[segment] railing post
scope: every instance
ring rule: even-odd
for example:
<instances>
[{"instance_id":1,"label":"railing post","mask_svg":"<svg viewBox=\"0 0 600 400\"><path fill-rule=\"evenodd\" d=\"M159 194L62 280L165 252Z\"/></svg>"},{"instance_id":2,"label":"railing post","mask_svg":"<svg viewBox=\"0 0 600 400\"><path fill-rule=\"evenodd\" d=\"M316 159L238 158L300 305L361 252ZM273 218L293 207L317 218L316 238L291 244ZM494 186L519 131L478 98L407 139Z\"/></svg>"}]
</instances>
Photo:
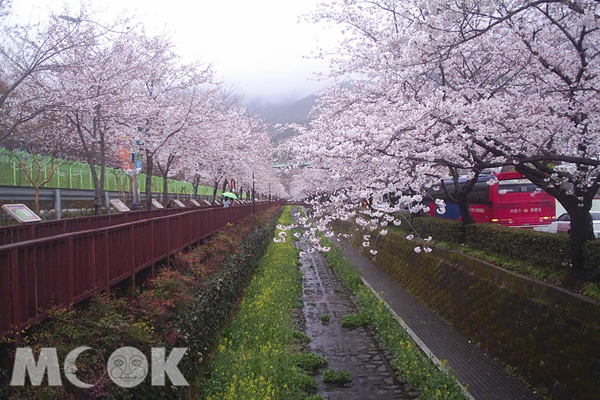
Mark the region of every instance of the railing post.
<instances>
[{"instance_id":1,"label":"railing post","mask_svg":"<svg viewBox=\"0 0 600 400\"><path fill-rule=\"evenodd\" d=\"M127 291L128 295L133 295L135 288L136 262L135 264L136 259L135 254L136 250L135 233L134 225L132 223L129 228L130 228L131 252L131 260L130 258L131 266L131 275L129 284L127 286Z\"/></svg>"},{"instance_id":2,"label":"railing post","mask_svg":"<svg viewBox=\"0 0 600 400\"><path fill-rule=\"evenodd\" d=\"M105 262L104 262L106 285L106 292L107 296L110 293L111 283L110 256L110 250L109 235L108 230L104 230L104 254Z\"/></svg>"},{"instance_id":3,"label":"railing post","mask_svg":"<svg viewBox=\"0 0 600 400\"><path fill-rule=\"evenodd\" d=\"M67 287L68 285L67 292L67 304L69 308L72 306L74 295L74 277L73 272L74 268L73 265L74 257L74 253L73 238L69 237L67 241Z\"/></svg>"},{"instance_id":4,"label":"railing post","mask_svg":"<svg viewBox=\"0 0 600 400\"><path fill-rule=\"evenodd\" d=\"M18 272L18 250L11 250L10 256L11 264L10 276L11 282L11 289L12 297L11 295L12 323L16 331L15 338L18 346L20 344L21 338L20 330L21 326L20 299L20 286Z\"/></svg>"},{"instance_id":5,"label":"railing post","mask_svg":"<svg viewBox=\"0 0 600 400\"><path fill-rule=\"evenodd\" d=\"M151 239L150 240L150 244L152 251L152 263L150 269L150 278L153 279L155 275L155 259L156 259L155 255L155 251L154 228L154 222L152 219L150 222L150 235Z\"/></svg>"},{"instance_id":6,"label":"railing post","mask_svg":"<svg viewBox=\"0 0 600 400\"><path fill-rule=\"evenodd\" d=\"M55 189L54 192L54 205L56 217L56 219L60 219L63 217L62 216L61 194L60 189Z\"/></svg>"},{"instance_id":7,"label":"railing post","mask_svg":"<svg viewBox=\"0 0 600 400\"><path fill-rule=\"evenodd\" d=\"M171 218L167 218L166 221L166 232L167 250L166 254L167 260L167 267L170 267L170 253L171 245L170 228L170 224Z\"/></svg>"}]
</instances>

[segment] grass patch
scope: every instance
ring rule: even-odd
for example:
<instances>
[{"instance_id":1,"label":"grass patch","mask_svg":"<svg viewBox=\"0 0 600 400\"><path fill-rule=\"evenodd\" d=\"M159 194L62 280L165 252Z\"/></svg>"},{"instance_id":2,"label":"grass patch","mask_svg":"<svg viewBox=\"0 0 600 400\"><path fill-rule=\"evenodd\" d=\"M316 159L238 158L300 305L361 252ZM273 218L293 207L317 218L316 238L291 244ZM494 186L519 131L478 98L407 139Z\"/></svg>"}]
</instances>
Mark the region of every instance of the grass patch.
<instances>
[{"instance_id":1,"label":"grass patch","mask_svg":"<svg viewBox=\"0 0 600 400\"><path fill-rule=\"evenodd\" d=\"M400 326L384 303L380 300L362 283L360 272L348 261L344 257L340 250L327 239L322 237L322 245L331 247L330 252L324 254L329 264L339 275L347 289L354 293L364 313L370 317L370 323L382 341L394 356L394 362L400 373L410 384L421 392L420 398L427 400L465 400L465 397L450 371L441 371L430 359L426 357L414 343L406 331Z\"/></svg>"},{"instance_id":2,"label":"grass patch","mask_svg":"<svg viewBox=\"0 0 600 400\"><path fill-rule=\"evenodd\" d=\"M338 370L338 371L331 369L326 369L323 374L323 382L327 383L338 384L344 384L352 382L352 377L350 372L345 370Z\"/></svg>"},{"instance_id":3,"label":"grass patch","mask_svg":"<svg viewBox=\"0 0 600 400\"><path fill-rule=\"evenodd\" d=\"M351 328L355 328L368 325L369 323L369 318L367 314L363 313L353 314L347 315L342 317L341 321L342 327Z\"/></svg>"},{"instance_id":4,"label":"grass patch","mask_svg":"<svg viewBox=\"0 0 600 400\"><path fill-rule=\"evenodd\" d=\"M319 318L320 318L321 322L327 323L331 321L331 316L329 314L325 313L326 314L321 314Z\"/></svg>"},{"instance_id":5,"label":"grass patch","mask_svg":"<svg viewBox=\"0 0 600 400\"><path fill-rule=\"evenodd\" d=\"M587 283L583 288L581 292L581 294L585 295L598 301L600 301L600 285L597 283Z\"/></svg>"},{"instance_id":6,"label":"grass patch","mask_svg":"<svg viewBox=\"0 0 600 400\"><path fill-rule=\"evenodd\" d=\"M302 275L296 266L298 252L289 234L287 240L282 243L270 243L266 254L259 264L258 271L251 283L237 315L221 341L211 373L204 390L204 396L207 400L282 399L290 400L303 399L307 396L303 391L316 388L316 382L297 366L297 362L292 355L294 351L294 326L290 311L294 306L301 292ZM284 210L278 222L284 226L293 223L289 205Z\"/></svg>"},{"instance_id":7,"label":"grass patch","mask_svg":"<svg viewBox=\"0 0 600 400\"><path fill-rule=\"evenodd\" d=\"M294 330L293 334L293 338L300 341L305 343L309 343L311 340L311 339L308 335L303 332L296 330Z\"/></svg>"},{"instance_id":8,"label":"grass patch","mask_svg":"<svg viewBox=\"0 0 600 400\"><path fill-rule=\"evenodd\" d=\"M312 353L300 353L292 355L292 359L296 366L308 372L312 372L316 369L327 364L326 359L322 356Z\"/></svg>"}]
</instances>

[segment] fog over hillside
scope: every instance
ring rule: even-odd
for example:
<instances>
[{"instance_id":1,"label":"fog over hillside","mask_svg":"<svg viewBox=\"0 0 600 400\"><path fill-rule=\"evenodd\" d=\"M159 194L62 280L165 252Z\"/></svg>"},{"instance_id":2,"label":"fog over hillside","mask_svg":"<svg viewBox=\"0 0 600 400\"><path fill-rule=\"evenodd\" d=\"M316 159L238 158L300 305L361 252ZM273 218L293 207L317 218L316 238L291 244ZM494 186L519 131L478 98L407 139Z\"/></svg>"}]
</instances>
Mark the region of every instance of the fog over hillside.
<instances>
[{"instance_id":1,"label":"fog over hillside","mask_svg":"<svg viewBox=\"0 0 600 400\"><path fill-rule=\"evenodd\" d=\"M279 141L284 140L294 135L294 131L290 130L278 131L274 126L278 124L283 124L294 123L303 124L309 121L309 115L312 109L316 105L319 91L298 100L294 100L275 102L269 101L262 99L252 99L248 101L248 105L251 111L256 113L266 121L269 125L269 132L271 133L273 141ZM347 89L351 89L351 84L348 82L344 82L340 85Z\"/></svg>"},{"instance_id":2,"label":"fog over hillside","mask_svg":"<svg viewBox=\"0 0 600 400\"><path fill-rule=\"evenodd\" d=\"M273 141L280 141L290 137L295 133L291 130L280 132L274 126L280 124L297 123L302 124L307 122L309 114L316 103L317 95L315 93L296 101L286 102L269 102L258 99L250 101L248 105L251 111L255 112L265 120L269 125L269 132L271 133Z\"/></svg>"}]
</instances>

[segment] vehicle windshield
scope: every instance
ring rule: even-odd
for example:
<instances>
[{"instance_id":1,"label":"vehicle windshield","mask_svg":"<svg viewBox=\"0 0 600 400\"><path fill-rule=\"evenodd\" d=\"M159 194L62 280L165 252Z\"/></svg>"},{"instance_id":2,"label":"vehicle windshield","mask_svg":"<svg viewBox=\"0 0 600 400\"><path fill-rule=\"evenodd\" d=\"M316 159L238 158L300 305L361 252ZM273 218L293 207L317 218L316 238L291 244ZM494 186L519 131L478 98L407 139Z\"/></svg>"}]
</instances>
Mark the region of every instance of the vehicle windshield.
<instances>
[{"instance_id":1,"label":"vehicle windshield","mask_svg":"<svg viewBox=\"0 0 600 400\"><path fill-rule=\"evenodd\" d=\"M535 191L539 188L527 179L509 179L507 180L502 180L498 182L498 190L499 194L516 193L531 193Z\"/></svg>"}]
</instances>

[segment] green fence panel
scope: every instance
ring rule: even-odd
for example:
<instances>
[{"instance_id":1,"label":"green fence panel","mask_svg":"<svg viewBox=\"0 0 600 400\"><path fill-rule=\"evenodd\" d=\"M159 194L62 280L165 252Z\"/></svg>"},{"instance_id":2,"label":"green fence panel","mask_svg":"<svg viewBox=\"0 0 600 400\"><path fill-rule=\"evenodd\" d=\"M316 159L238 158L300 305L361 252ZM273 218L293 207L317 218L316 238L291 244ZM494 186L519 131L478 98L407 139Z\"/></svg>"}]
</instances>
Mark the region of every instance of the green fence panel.
<instances>
[{"instance_id":1,"label":"green fence panel","mask_svg":"<svg viewBox=\"0 0 600 400\"><path fill-rule=\"evenodd\" d=\"M55 163L59 164L52 177L44 186L57 188L94 190L90 166L86 163L59 159L55 159ZM27 181L25 172L10 150L0 148L0 185L11 186L33 186ZM125 174L123 169L108 167L105 170L105 190L125 192L130 190L130 177ZM189 182L168 179L168 189L170 193L181 194L193 194L193 185ZM159 176L153 176L151 181L152 193L163 193L163 179ZM40 162L46 171L42 171L41 180L47 175L51 162L51 157L41 157ZM212 196L212 187L199 185L197 195ZM146 174L137 174L138 187L141 192L145 192ZM19 156L26 160L31 157L28 153L23 153ZM96 171L100 175L100 168L96 166ZM218 190L219 196L222 191Z\"/></svg>"}]
</instances>

